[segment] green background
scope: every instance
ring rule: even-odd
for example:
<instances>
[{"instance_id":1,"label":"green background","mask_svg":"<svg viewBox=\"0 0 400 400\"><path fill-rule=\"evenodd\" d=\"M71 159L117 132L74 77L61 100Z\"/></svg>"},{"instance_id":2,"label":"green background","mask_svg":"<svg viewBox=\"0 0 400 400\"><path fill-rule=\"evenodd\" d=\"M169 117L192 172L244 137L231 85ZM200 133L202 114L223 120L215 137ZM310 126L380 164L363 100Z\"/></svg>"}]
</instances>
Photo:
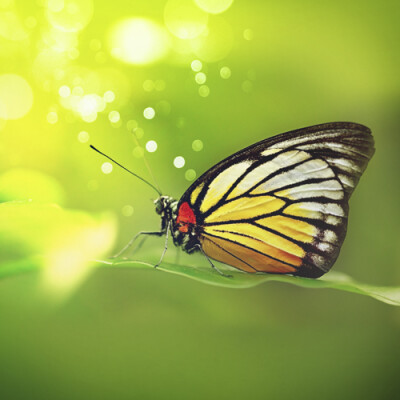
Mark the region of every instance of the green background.
<instances>
[{"instance_id":1,"label":"green background","mask_svg":"<svg viewBox=\"0 0 400 400\"><path fill-rule=\"evenodd\" d=\"M40 202L55 202L68 209L79 209L94 215L107 210L107 217L118 221L116 249L125 244L136 231L157 229L159 222L151 201L157 195L148 187L117 168L107 175L100 170L105 161L77 139L80 131L87 131L91 142L139 174L151 179L139 150L151 139L158 143L157 151L145 155L164 193L179 198L191 182L184 175L189 168L199 175L227 155L276 133L329 121L353 121L370 126L376 141L376 153L351 200L348 234L335 268L365 283L399 286L399 134L400 4L396 1L235 1L226 12L208 17L211 45L200 51L167 33L172 47L164 58L141 65L125 63L112 56L108 42L111 26L126 17L146 17L165 29L164 10L166 1L93 1L93 14L79 29L70 31L55 26L48 9L57 9L57 2L2 0L0 4L0 73L22 76L34 92L32 108L19 119L0 119L0 201L31 198ZM274 282L244 290L215 287L160 271L119 269L95 270L80 283L64 289L61 297L42 282L42 273L30 273L0 280L0 397L7 399L161 399L324 398L387 398L399 393L400 317L398 309L355 294L325 290L310 290ZM113 90L115 97L92 123L83 121L80 112L64 107L58 88L80 86L86 95ZM163 239L150 239L135 258L158 258L163 248ZM201 59L210 95L202 97L190 63ZM6 236L1 236L1 269L20 255L17 247L10 251ZM28 232L23 225L13 227L25 241L39 241L45 222ZM173 165L175 156L183 156L187 163L180 170ZM155 109L155 118L147 120L142 113L147 106ZM230 67L231 75L227 80L220 77L220 68ZM201 140L204 146L200 152L192 149L193 140ZM121 120L111 123L109 112L118 110ZM93 255L107 257L112 251L99 249ZM107 245L113 245L113 229L108 228ZM175 260L175 249L169 249L169 260ZM40 62L43 51L49 57ZM160 85L152 89L149 80ZM0 103L6 101L0 89Z\"/></svg>"}]
</instances>

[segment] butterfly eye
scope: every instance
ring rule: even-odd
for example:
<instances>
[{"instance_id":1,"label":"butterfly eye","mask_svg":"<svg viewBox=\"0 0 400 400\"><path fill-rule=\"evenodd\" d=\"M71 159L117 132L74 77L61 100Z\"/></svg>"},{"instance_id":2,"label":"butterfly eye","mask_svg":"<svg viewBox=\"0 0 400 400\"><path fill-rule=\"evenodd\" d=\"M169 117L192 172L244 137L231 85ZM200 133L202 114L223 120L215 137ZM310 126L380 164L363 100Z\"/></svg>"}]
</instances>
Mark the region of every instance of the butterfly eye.
<instances>
[{"instance_id":1,"label":"butterfly eye","mask_svg":"<svg viewBox=\"0 0 400 400\"><path fill-rule=\"evenodd\" d=\"M154 201L156 213L159 214L161 214L164 208L164 205L161 198L159 198Z\"/></svg>"}]
</instances>

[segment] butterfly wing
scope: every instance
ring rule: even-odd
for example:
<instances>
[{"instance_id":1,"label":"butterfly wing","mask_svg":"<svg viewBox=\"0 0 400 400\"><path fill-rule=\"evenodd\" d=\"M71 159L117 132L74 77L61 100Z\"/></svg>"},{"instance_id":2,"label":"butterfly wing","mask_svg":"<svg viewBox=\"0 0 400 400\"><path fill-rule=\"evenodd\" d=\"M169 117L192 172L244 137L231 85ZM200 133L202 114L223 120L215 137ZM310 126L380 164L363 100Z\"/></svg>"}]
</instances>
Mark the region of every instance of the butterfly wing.
<instances>
[{"instance_id":1,"label":"butterfly wing","mask_svg":"<svg viewBox=\"0 0 400 400\"><path fill-rule=\"evenodd\" d=\"M349 198L374 152L374 142L370 131L367 127L352 123L338 122L314 126L282 134L269 138L240 151L217 164L192 184L182 197L179 206L186 202L194 212L199 240L205 253L210 257L247 272L287 273L300 276L317 277L328 271L337 258L346 233Z\"/></svg>"}]
</instances>

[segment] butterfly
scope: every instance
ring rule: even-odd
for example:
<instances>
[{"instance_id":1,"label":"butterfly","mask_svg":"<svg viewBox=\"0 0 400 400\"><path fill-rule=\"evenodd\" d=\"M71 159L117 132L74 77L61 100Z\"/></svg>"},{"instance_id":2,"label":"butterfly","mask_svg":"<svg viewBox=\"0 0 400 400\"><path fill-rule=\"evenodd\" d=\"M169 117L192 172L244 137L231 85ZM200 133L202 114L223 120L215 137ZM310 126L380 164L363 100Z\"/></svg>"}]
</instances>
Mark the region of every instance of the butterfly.
<instances>
[{"instance_id":1,"label":"butterfly","mask_svg":"<svg viewBox=\"0 0 400 400\"><path fill-rule=\"evenodd\" d=\"M174 243L188 253L199 251L204 254L212 266L218 271L212 260L220 261L246 273L261 273L288 274L312 278L317 278L329 271L338 256L346 234L349 209L349 199L374 152L374 142L370 129L360 124L345 122L334 122L317 125L280 134L254 144L230 156L209 169L190 186L179 200L161 194L159 190L148 182L160 195L155 201L155 209L161 218L161 230L154 232L139 232L118 255L122 254L141 235L166 235L166 244L160 263L167 249L168 236L171 235Z\"/></svg>"}]
</instances>

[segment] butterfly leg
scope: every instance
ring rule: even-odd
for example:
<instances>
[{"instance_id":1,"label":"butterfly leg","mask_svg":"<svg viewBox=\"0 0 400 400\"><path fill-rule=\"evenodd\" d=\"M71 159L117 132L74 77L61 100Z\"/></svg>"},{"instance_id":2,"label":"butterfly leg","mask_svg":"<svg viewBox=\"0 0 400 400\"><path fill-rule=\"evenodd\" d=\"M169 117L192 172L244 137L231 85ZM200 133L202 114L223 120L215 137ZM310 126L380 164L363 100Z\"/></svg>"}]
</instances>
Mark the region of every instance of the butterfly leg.
<instances>
[{"instance_id":1,"label":"butterfly leg","mask_svg":"<svg viewBox=\"0 0 400 400\"><path fill-rule=\"evenodd\" d=\"M155 266L154 264L154 268L156 268L161 264L167 250L168 246L169 230L171 223L169 220L166 231L166 235L165 244L163 252L159 261Z\"/></svg>"},{"instance_id":2,"label":"butterfly leg","mask_svg":"<svg viewBox=\"0 0 400 400\"><path fill-rule=\"evenodd\" d=\"M213 269L217 272L222 276L228 278L232 278L232 275L226 274L224 273L216 267L212 261L204 251L202 248L200 244L196 244L193 249L197 247L198 248L199 248L204 257L207 259Z\"/></svg>"},{"instance_id":3,"label":"butterfly leg","mask_svg":"<svg viewBox=\"0 0 400 400\"><path fill-rule=\"evenodd\" d=\"M141 236L147 235L148 236L160 236L164 235L165 232L161 231L154 231L156 232L148 231L142 231L138 233L120 250L120 251L111 257L112 258L117 258L132 246L137 239Z\"/></svg>"}]
</instances>

